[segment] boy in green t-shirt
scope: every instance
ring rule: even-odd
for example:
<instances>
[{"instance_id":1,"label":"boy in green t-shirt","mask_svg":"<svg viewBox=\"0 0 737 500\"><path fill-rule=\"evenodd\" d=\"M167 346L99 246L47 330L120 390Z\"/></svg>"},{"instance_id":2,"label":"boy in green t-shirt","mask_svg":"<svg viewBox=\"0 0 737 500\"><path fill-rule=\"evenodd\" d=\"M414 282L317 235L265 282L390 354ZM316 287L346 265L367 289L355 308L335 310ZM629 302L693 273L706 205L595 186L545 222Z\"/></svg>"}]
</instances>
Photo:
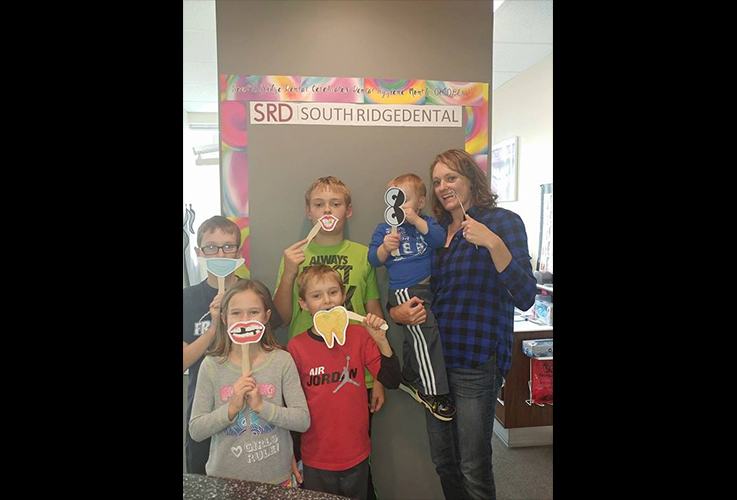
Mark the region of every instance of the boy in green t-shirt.
<instances>
[{"instance_id":1,"label":"boy in green t-shirt","mask_svg":"<svg viewBox=\"0 0 737 500\"><path fill-rule=\"evenodd\" d=\"M383 319L379 292L374 268L368 262L368 246L344 239L345 224L352 214L351 195L350 190L338 177L319 177L305 193L306 215L313 225L326 215L336 226L328 232L322 227L306 248L302 248L308 239L303 239L286 248L281 259L274 298L274 303L279 315L289 326L289 339L305 331L312 325L312 318L308 311L302 310L298 302L299 298L296 277L304 268L317 264L331 265L341 276L346 290L345 308L361 315L371 312ZM365 371L365 379L369 394L369 415L380 410L384 403L384 386ZM369 499L373 491L369 472Z\"/></svg>"}]
</instances>

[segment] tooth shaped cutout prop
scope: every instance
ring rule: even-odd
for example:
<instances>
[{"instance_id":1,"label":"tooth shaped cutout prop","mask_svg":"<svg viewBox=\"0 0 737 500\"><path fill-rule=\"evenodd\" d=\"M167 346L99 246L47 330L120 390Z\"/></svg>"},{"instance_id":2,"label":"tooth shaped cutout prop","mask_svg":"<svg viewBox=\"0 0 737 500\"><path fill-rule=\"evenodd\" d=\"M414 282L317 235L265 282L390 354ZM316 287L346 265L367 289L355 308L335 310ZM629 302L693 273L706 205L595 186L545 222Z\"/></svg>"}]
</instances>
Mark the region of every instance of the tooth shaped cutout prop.
<instances>
[{"instance_id":1,"label":"tooth shaped cutout prop","mask_svg":"<svg viewBox=\"0 0 737 500\"><path fill-rule=\"evenodd\" d=\"M337 306L327 311L318 311L313 317L313 323L315 332L321 336L329 348L333 348L335 340L340 345L344 345L346 336L346 331L349 321L346 309L342 306Z\"/></svg>"}]
</instances>

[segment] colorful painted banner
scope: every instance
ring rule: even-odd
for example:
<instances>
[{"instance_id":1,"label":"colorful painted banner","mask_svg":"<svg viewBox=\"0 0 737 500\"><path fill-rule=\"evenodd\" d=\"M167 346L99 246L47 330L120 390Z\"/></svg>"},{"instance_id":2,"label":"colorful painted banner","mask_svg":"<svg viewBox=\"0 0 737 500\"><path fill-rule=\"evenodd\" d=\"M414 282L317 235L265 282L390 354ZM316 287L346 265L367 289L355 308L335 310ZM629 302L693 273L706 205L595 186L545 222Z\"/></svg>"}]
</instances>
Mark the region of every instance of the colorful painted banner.
<instances>
[{"instance_id":1,"label":"colorful painted banner","mask_svg":"<svg viewBox=\"0 0 737 500\"><path fill-rule=\"evenodd\" d=\"M248 217L228 216L227 218L231 220L237 224L240 230L241 240L240 255L244 260L244 264L237 269L235 275L246 279L250 278L250 232L249 219Z\"/></svg>"},{"instance_id":2,"label":"colorful painted banner","mask_svg":"<svg viewBox=\"0 0 737 500\"><path fill-rule=\"evenodd\" d=\"M365 103L382 104L425 104L426 90L426 84L424 80L401 80L373 79L365 78L364 83L365 90L364 95Z\"/></svg>"},{"instance_id":3,"label":"colorful painted banner","mask_svg":"<svg viewBox=\"0 0 737 500\"><path fill-rule=\"evenodd\" d=\"M483 106L486 102L488 105L488 83L462 82L453 82L426 80L427 91L426 104L443 104L448 105Z\"/></svg>"},{"instance_id":4,"label":"colorful painted banner","mask_svg":"<svg viewBox=\"0 0 737 500\"><path fill-rule=\"evenodd\" d=\"M286 76L254 76L220 75L220 101L272 101L313 102L364 103L362 78L337 78Z\"/></svg>"},{"instance_id":5,"label":"colorful painted banner","mask_svg":"<svg viewBox=\"0 0 737 500\"><path fill-rule=\"evenodd\" d=\"M220 75L219 82L220 105L219 114L221 141L221 213L238 221L242 231L247 231L249 210L248 199L249 186L247 145L248 139L247 128L249 124L321 124L359 126L392 126L459 127L465 117L465 150L470 153L484 172L489 173L488 115L489 83L424 80L407 80L345 77ZM248 247L245 243L241 252L247 263L236 272L240 277L249 274L250 264ZM289 119L298 121L281 121L290 114ZM280 107L274 103L289 103ZM359 110L365 111L359 118Z\"/></svg>"}]
</instances>

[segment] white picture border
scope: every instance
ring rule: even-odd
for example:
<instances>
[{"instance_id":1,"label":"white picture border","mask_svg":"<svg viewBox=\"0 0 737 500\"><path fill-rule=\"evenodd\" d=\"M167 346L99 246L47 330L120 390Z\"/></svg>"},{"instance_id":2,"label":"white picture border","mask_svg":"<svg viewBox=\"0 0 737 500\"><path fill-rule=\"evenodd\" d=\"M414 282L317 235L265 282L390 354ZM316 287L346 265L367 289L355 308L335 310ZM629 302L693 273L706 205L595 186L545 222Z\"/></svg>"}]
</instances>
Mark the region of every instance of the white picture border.
<instances>
[{"instance_id":1,"label":"white picture border","mask_svg":"<svg viewBox=\"0 0 737 500\"><path fill-rule=\"evenodd\" d=\"M518 159L518 138L517 136L504 140L494 145L491 152L490 173L490 180L491 190L498 195L498 202L517 201L517 181Z\"/></svg>"}]
</instances>

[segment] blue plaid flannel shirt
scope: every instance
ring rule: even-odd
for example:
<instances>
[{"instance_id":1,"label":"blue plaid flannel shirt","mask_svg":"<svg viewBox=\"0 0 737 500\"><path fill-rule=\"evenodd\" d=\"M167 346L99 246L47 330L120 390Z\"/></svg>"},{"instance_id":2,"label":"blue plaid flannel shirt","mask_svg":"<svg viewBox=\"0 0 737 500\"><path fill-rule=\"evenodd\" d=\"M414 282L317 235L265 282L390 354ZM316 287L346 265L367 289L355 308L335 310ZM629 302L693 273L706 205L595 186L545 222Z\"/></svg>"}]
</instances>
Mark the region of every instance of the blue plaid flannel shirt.
<instances>
[{"instance_id":1,"label":"blue plaid flannel shirt","mask_svg":"<svg viewBox=\"0 0 737 500\"><path fill-rule=\"evenodd\" d=\"M448 247L439 249L433 253L431 287L434 297L431 307L438 324L447 368L463 367L475 368L486 362L496 351L498 368L505 377L511 365L514 306L526 311L533 305L536 293L536 281L532 272L524 224L518 214L499 207L492 208L472 207L466 212L469 216L482 223L502 238L512 255L512 260L506 269L500 273L495 268L488 250L483 247L477 248L464 239L461 230L455 234ZM441 224L447 230L447 224Z\"/></svg>"}]
</instances>

